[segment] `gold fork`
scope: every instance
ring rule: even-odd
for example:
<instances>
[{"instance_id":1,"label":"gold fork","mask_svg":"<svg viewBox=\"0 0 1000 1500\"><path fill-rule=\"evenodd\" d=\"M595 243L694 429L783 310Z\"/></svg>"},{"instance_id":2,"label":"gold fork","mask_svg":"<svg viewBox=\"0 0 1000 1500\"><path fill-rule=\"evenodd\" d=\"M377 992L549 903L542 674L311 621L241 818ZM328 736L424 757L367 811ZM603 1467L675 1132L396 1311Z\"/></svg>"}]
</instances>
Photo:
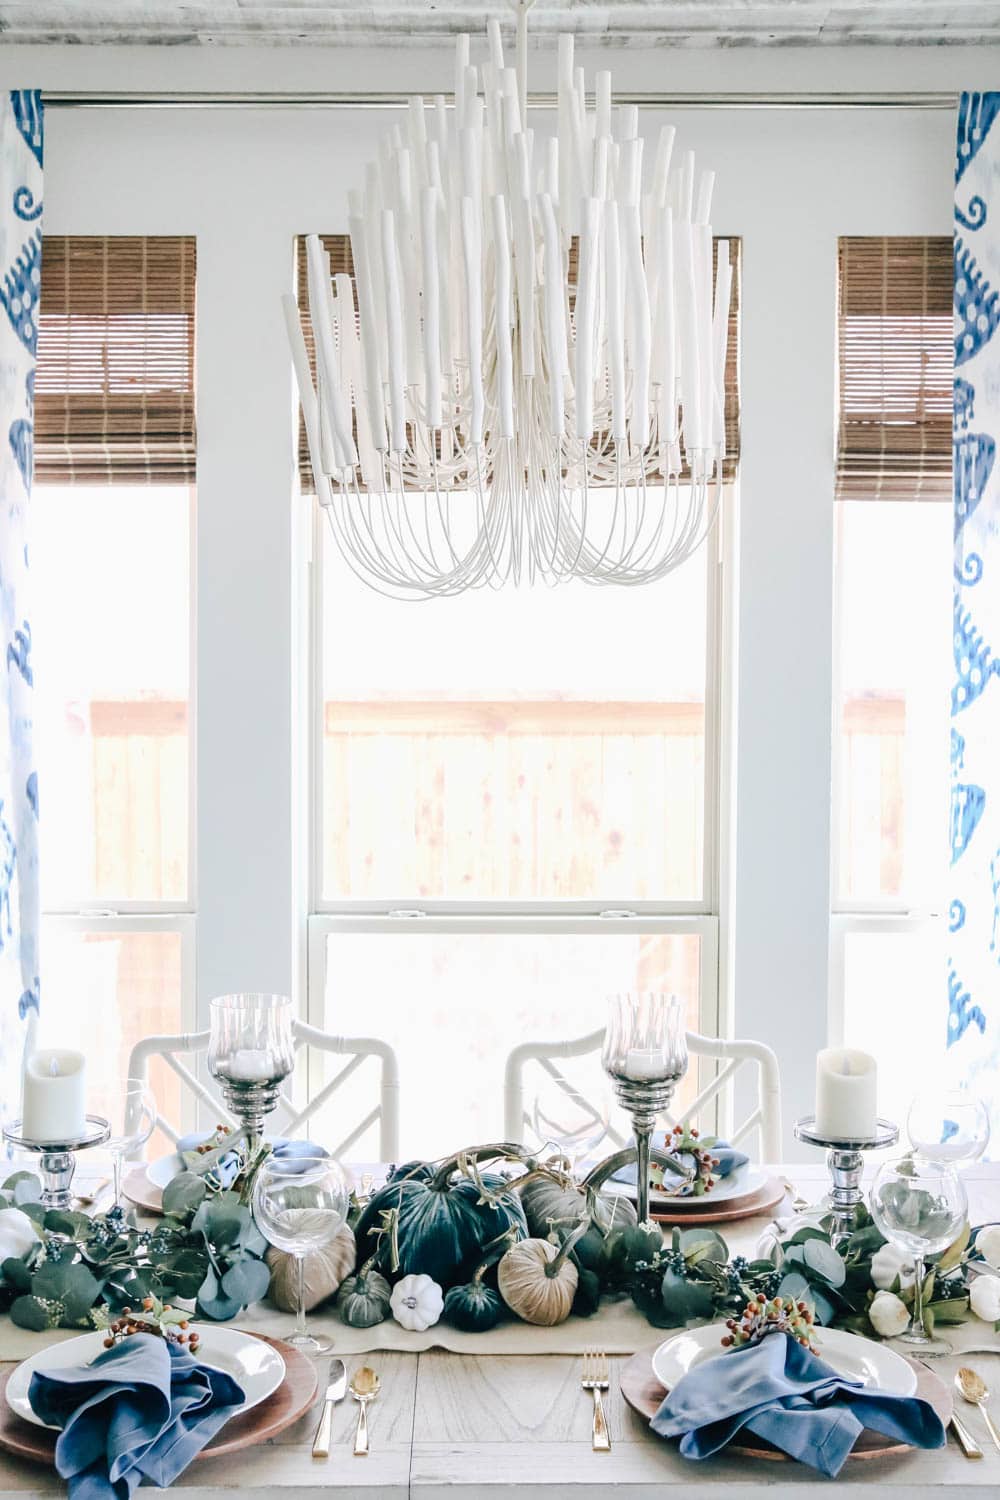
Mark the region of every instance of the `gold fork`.
<instances>
[{"instance_id":1,"label":"gold fork","mask_svg":"<svg viewBox=\"0 0 1000 1500\"><path fill-rule=\"evenodd\" d=\"M609 1388L608 1360L604 1351L594 1348L589 1348L584 1351L581 1384L584 1390L592 1392L594 1405L592 1436L592 1449L598 1452L611 1452L611 1443L601 1393Z\"/></svg>"}]
</instances>

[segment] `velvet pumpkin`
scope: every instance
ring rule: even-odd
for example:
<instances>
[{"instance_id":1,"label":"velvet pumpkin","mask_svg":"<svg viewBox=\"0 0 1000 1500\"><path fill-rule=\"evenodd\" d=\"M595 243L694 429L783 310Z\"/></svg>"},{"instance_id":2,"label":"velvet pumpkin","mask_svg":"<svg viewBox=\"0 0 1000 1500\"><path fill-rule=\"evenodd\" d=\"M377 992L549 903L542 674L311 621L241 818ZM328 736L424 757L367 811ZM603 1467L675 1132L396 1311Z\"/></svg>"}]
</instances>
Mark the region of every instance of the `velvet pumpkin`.
<instances>
[{"instance_id":1,"label":"velvet pumpkin","mask_svg":"<svg viewBox=\"0 0 1000 1500\"><path fill-rule=\"evenodd\" d=\"M498 1266L498 1280L500 1292L508 1307L526 1322L541 1326L554 1326L569 1317L580 1277L577 1268L568 1255L569 1241L560 1250L547 1239L529 1238L518 1243L505 1253Z\"/></svg>"},{"instance_id":2,"label":"velvet pumpkin","mask_svg":"<svg viewBox=\"0 0 1000 1500\"><path fill-rule=\"evenodd\" d=\"M455 1155L436 1168L425 1163L411 1169L407 1175L395 1175L372 1196L356 1226L359 1259L378 1254L380 1267L392 1275L426 1274L446 1289L466 1282L482 1259L486 1246L510 1230L517 1239L528 1236L522 1201L503 1178L492 1174L472 1174L468 1166L479 1159L517 1154L517 1147L489 1146ZM388 1246L378 1247L385 1238L385 1213L396 1214L394 1239L399 1261L393 1265Z\"/></svg>"},{"instance_id":3,"label":"velvet pumpkin","mask_svg":"<svg viewBox=\"0 0 1000 1500\"><path fill-rule=\"evenodd\" d=\"M337 1307L342 1320L347 1325L356 1328L368 1328L386 1320L390 1310L391 1289L387 1280L368 1263L358 1274L347 1279L341 1286L337 1301Z\"/></svg>"},{"instance_id":4,"label":"velvet pumpkin","mask_svg":"<svg viewBox=\"0 0 1000 1500\"><path fill-rule=\"evenodd\" d=\"M310 1311L335 1294L347 1275L353 1270L355 1263L355 1241L353 1231L345 1223L328 1244L307 1253L303 1258L303 1304L306 1311ZM271 1273L269 1295L272 1302L283 1311L294 1312L298 1305L298 1259L293 1255L271 1246L266 1253L266 1261Z\"/></svg>"}]
</instances>

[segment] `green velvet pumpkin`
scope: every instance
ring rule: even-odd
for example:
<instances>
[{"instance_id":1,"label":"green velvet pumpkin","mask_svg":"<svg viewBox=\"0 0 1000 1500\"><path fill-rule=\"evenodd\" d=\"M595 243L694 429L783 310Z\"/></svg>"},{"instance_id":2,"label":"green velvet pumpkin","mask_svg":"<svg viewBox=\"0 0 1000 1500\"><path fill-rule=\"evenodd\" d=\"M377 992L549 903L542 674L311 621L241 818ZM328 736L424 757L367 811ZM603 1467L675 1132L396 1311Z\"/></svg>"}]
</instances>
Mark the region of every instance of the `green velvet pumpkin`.
<instances>
[{"instance_id":1,"label":"green velvet pumpkin","mask_svg":"<svg viewBox=\"0 0 1000 1500\"><path fill-rule=\"evenodd\" d=\"M469 1332L484 1332L494 1327L499 1322L503 1309L503 1302L497 1290L474 1278L470 1283L452 1288L445 1294L443 1315L446 1321L458 1329Z\"/></svg>"},{"instance_id":2,"label":"green velvet pumpkin","mask_svg":"<svg viewBox=\"0 0 1000 1500\"><path fill-rule=\"evenodd\" d=\"M482 1259L486 1246L510 1230L518 1240L528 1235L522 1202L502 1178L487 1173L476 1177L461 1168L483 1157L497 1157L515 1152L517 1148L491 1145L455 1155L437 1168L423 1164L411 1169L409 1175L396 1175L372 1196L355 1229L360 1259L378 1254L381 1269L391 1275L427 1274L446 1289L464 1284ZM383 1214L396 1212L395 1244L398 1250L398 1264L393 1264L386 1240Z\"/></svg>"},{"instance_id":3,"label":"green velvet pumpkin","mask_svg":"<svg viewBox=\"0 0 1000 1500\"><path fill-rule=\"evenodd\" d=\"M601 1286L600 1279L595 1271L580 1267L578 1283L571 1310L574 1316L590 1317L598 1311L601 1297Z\"/></svg>"},{"instance_id":4,"label":"green velvet pumpkin","mask_svg":"<svg viewBox=\"0 0 1000 1500\"><path fill-rule=\"evenodd\" d=\"M390 1309L391 1287L383 1276L366 1265L360 1272L344 1281L338 1294L337 1307L343 1322L354 1328L369 1328L387 1319Z\"/></svg>"},{"instance_id":5,"label":"green velvet pumpkin","mask_svg":"<svg viewBox=\"0 0 1000 1500\"><path fill-rule=\"evenodd\" d=\"M558 1174L548 1177L531 1173L519 1193L523 1203L529 1234L543 1238L547 1236L553 1223L560 1224L578 1219L590 1209L591 1219L590 1227L576 1244L575 1252L581 1266L588 1269L596 1269L602 1246L607 1235L613 1228L634 1226L637 1221L635 1206L621 1194L594 1193L588 1206L586 1190Z\"/></svg>"}]
</instances>

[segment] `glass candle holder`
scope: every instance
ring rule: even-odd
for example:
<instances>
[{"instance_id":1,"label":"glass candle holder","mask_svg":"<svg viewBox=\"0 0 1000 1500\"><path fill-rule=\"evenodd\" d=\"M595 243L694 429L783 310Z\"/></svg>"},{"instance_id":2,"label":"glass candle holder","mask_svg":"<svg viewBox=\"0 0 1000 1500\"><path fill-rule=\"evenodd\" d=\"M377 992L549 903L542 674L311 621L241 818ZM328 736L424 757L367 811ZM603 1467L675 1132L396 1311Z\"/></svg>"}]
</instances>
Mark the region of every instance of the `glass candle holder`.
<instances>
[{"instance_id":1,"label":"glass candle holder","mask_svg":"<svg viewBox=\"0 0 1000 1500\"><path fill-rule=\"evenodd\" d=\"M239 1119L247 1135L251 1153L261 1142L264 1118L276 1108L281 1084L294 1068L293 1003L290 997L258 993L238 993L213 998L210 1005L211 1023L207 1070L219 1082L226 1104Z\"/></svg>"},{"instance_id":2,"label":"glass candle holder","mask_svg":"<svg viewBox=\"0 0 1000 1500\"><path fill-rule=\"evenodd\" d=\"M686 1074L688 1058L683 1003L677 995L650 992L610 995L602 1064L611 1081L620 1104L631 1116L637 1151L637 1203L639 1223L649 1221L649 1180L651 1140L658 1115L668 1108L678 1081Z\"/></svg>"}]
</instances>

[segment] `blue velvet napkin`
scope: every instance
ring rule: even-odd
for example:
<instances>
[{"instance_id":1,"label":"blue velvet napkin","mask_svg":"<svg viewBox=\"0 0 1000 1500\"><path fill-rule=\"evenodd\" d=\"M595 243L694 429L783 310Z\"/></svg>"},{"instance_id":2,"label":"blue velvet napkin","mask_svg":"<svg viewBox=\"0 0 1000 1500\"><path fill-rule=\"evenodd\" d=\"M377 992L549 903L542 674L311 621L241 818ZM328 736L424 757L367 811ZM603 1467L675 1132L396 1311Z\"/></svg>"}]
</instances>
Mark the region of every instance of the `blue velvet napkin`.
<instances>
[{"instance_id":1,"label":"blue velvet napkin","mask_svg":"<svg viewBox=\"0 0 1000 1500\"><path fill-rule=\"evenodd\" d=\"M726 1177L739 1168L747 1164L749 1159L744 1153L722 1141L718 1141L710 1148L713 1156L718 1158L719 1164L713 1171L713 1177L720 1179ZM612 1181L635 1186L637 1179L637 1172L635 1163L629 1163L613 1175ZM686 1153L679 1153L677 1158L680 1165L692 1172L695 1170L695 1158ZM690 1195L694 1185L688 1184L673 1192L672 1196L682 1197ZM664 1150L664 1140L657 1140L654 1136L653 1145ZM669 1144L670 1137L666 1136L666 1143Z\"/></svg>"},{"instance_id":2,"label":"blue velvet napkin","mask_svg":"<svg viewBox=\"0 0 1000 1500\"><path fill-rule=\"evenodd\" d=\"M680 1453L690 1459L704 1459L717 1453L743 1428L830 1477L837 1475L862 1430L866 1427L919 1448L939 1448L946 1442L945 1428L935 1410L923 1399L886 1393L845 1379L817 1356L783 1333L768 1334L762 1341L699 1363L677 1383L652 1419L650 1428L661 1437L680 1438Z\"/></svg>"},{"instance_id":3,"label":"blue velvet napkin","mask_svg":"<svg viewBox=\"0 0 1000 1500\"><path fill-rule=\"evenodd\" d=\"M313 1157L327 1157L326 1149L310 1141L277 1138L271 1142L273 1154L291 1167L297 1159ZM239 1168L239 1154L235 1151L221 1155L212 1170L222 1189L230 1188L237 1175ZM193 1151L210 1138L208 1134L195 1132L181 1137L176 1145L176 1166L178 1172L188 1170L181 1153Z\"/></svg>"},{"instance_id":4,"label":"blue velvet napkin","mask_svg":"<svg viewBox=\"0 0 1000 1500\"><path fill-rule=\"evenodd\" d=\"M202 1364L189 1352L154 1335L135 1334L100 1354L89 1364L33 1374L29 1389L30 1406L44 1422L61 1427L55 1450L56 1471L66 1480L72 1500L127 1500L144 1478L161 1487L169 1486L244 1402L244 1391L230 1375Z\"/></svg>"}]
</instances>

